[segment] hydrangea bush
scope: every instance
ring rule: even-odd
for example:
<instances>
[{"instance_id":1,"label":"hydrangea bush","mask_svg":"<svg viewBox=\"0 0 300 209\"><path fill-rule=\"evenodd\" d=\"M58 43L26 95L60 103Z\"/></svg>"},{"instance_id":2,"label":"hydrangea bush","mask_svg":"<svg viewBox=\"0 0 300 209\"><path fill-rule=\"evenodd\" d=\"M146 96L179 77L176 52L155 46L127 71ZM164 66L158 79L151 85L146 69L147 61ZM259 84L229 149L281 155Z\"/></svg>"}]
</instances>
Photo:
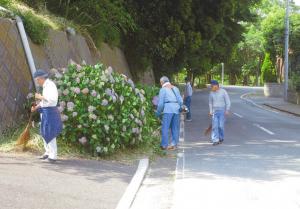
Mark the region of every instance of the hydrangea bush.
<instances>
[{"instance_id":1,"label":"hydrangea bush","mask_svg":"<svg viewBox=\"0 0 300 209\"><path fill-rule=\"evenodd\" d=\"M151 135L158 127L158 123L153 113L153 107L150 98L157 93L157 88L147 88L147 93L141 88L137 88L132 80L123 75L113 72L112 67L106 68L103 64L98 64L94 66L73 64L66 69L59 70L54 70L54 80L57 85L59 93L59 108L64 125L62 136L64 139L77 144L87 149L93 154L109 154L120 148L130 147L141 143L150 138L145 136Z\"/></svg>"}]
</instances>

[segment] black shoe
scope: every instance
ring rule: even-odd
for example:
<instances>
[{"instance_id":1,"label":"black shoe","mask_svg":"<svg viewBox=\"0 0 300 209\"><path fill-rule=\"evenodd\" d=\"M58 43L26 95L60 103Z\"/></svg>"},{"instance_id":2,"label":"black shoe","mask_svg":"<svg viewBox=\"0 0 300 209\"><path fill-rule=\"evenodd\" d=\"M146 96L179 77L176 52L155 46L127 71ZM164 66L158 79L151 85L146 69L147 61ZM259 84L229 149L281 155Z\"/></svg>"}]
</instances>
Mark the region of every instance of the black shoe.
<instances>
[{"instance_id":1,"label":"black shoe","mask_svg":"<svg viewBox=\"0 0 300 209\"><path fill-rule=\"evenodd\" d=\"M39 159L44 160L48 159L49 156L47 155L43 155L39 157Z\"/></svg>"},{"instance_id":2,"label":"black shoe","mask_svg":"<svg viewBox=\"0 0 300 209\"><path fill-rule=\"evenodd\" d=\"M55 163L57 161L54 159L48 158L44 160L46 161L45 162L51 163Z\"/></svg>"},{"instance_id":3,"label":"black shoe","mask_svg":"<svg viewBox=\"0 0 300 209\"><path fill-rule=\"evenodd\" d=\"M221 143L225 142L224 141L224 139L222 139L218 142Z\"/></svg>"}]
</instances>

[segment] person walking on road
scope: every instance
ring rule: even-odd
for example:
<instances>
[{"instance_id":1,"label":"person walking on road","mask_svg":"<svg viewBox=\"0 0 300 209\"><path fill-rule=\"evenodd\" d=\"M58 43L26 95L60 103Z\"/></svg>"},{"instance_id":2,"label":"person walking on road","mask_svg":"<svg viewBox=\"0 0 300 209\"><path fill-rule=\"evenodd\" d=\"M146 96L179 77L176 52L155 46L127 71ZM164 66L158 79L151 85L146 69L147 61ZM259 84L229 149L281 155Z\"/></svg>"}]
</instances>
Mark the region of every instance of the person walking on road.
<instances>
[{"instance_id":1,"label":"person walking on road","mask_svg":"<svg viewBox=\"0 0 300 209\"><path fill-rule=\"evenodd\" d=\"M36 93L35 96L36 99L40 100L40 102L37 106L33 106L31 110L33 112L38 111L41 115L41 124L40 131L43 138L45 151L44 155L39 158L45 160L51 163L55 162L57 159L57 149L56 138L62 130L62 123L59 111L57 107L58 99L58 91L56 86L54 82L48 79L48 73L42 70L37 70L34 74L34 78L39 86L42 86L43 88L42 94Z\"/></svg>"},{"instance_id":2,"label":"person walking on road","mask_svg":"<svg viewBox=\"0 0 300 209\"><path fill-rule=\"evenodd\" d=\"M159 94L159 99L156 114L157 117L160 117L162 113L162 131L161 148L164 150L168 149L172 150L176 149L179 139L180 125L180 107L182 106L183 102L179 89L171 84L169 80L165 75L160 79L161 87ZM169 131L171 128L172 142L169 147Z\"/></svg>"},{"instance_id":3,"label":"person walking on road","mask_svg":"<svg viewBox=\"0 0 300 209\"><path fill-rule=\"evenodd\" d=\"M209 97L209 114L212 118L212 131L211 138L213 145L221 144L224 140L224 130L225 116L229 115L231 104L229 96L226 90L221 88L220 87L218 81L212 79L211 84L211 91Z\"/></svg>"},{"instance_id":4,"label":"person walking on road","mask_svg":"<svg viewBox=\"0 0 300 209\"><path fill-rule=\"evenodd\" d=\"M186 117L186 121L192 121L191 112L191 103L192 99L193 89L191 85L190 79L187 76L185 79L186 85L185 83L184 99L184 104L188 109L188 111Z\"/></svg>"}]
</instances>

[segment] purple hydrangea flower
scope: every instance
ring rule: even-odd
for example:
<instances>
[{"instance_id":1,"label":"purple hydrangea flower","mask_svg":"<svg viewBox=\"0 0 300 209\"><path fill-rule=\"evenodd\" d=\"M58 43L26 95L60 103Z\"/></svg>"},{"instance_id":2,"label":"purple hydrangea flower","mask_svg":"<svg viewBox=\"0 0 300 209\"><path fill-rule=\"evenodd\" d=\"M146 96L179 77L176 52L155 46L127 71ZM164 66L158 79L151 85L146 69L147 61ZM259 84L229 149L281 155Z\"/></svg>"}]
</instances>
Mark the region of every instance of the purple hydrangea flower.
<instances>
[{"instance_id":1,"label":"purple hydrangea flower","mask_svg":"<svg viewBox=\"0 0 300 209\"><path fill-rule=\"evenodd\" d=\"M101 104L103 106L107 106L108 105L108 101L105 99L104 99Z\"/></svg>"},{"instance_id":2,"label":"purple hydrangea flower","mask_svg":"<svg viewBox=\"0 0 300 209\"><path fill-rule=\"evenodd\" d=\"M73 102L68 102L67 105L67 110L71 112L74 110L74 106L75 106Z\"/></svg>"},{"instance_id":3,"label":"purple hydrangea flower","mask_svg":"<svg viewBox=\"0 0 300 209\"><path fill-rule=\"evenodd\" d=\"M94 90L92 90L91 94L94 98L95 97L97 96L97 92Z\"/></svg>"},{"instance_id":4,"label":"purple hydrangea flower","mask_svg":"<svg viewBox=\"0 0 300 209\"><path fill-rule=\"evenodd\" d=\"M113 96L113 91L110 89L106 89L105 92L108 96Z\"/></svg>"},{"instance_id":5,"label":"purple hydrangea flower","mask_svg":"<svg viewBox=\"0 0 300 209\"><path fill-rule=\"evenodd\" d=\"M129 80L127 81L130 86L134 89L135 87L134 83L131 79L127 79Z\"/></svg>"}]
</instances>

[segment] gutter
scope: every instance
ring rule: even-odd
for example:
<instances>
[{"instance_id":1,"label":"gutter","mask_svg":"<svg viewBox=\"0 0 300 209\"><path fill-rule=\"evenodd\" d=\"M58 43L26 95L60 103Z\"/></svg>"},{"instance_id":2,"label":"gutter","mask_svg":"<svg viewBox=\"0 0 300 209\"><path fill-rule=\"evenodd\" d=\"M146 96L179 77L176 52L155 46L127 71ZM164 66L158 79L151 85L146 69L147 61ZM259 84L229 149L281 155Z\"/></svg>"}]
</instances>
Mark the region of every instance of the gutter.
<instances>
[{"instance_id":1,"label":"gutter","mask_svg":"<svg viewBox=\"0 0 300 209\"><path fill-rule=\"evenodd\" d=\"M4 11L4 12L8 13L12 16L14 16L16 21L18 30L20 35L23 46L27 60L31 73L31 76L36 90L37 88L37 86L35 82L34 81L33 76L36 71L36 69L34 61L31 50L29 44L27 36L25 30L22 19L19 16L15 15L14 14L12 11L8 10L5 8L0 6L0 10Z\"/></svg>"}]
</instances>

